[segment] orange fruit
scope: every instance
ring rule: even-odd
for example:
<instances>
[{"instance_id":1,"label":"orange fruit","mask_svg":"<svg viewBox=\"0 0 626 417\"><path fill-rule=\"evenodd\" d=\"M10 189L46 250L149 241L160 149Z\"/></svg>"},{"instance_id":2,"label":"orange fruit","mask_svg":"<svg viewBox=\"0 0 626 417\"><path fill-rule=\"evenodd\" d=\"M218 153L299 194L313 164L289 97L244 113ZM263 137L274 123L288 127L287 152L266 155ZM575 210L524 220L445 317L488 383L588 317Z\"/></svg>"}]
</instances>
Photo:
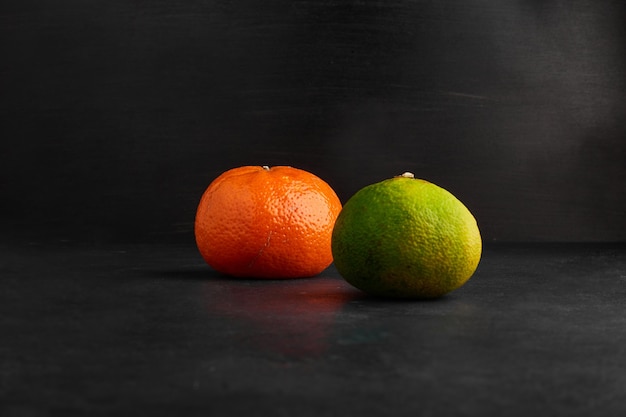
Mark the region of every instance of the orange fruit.
<instances>
[{"instance_id":1,"label":"orange fruit","mask_svg":"<svg viewBox=\"0 0 626 417\"><path fill-rule=\"evenodd\" d=\"M315 276L332 264L331 237L334 223L341 209L341 202L332 188L324 181L310 172L287 166L266 167L256 166L243 166L226 171L215 179L208 187L202 196L197 209L194 228L196 242L200 253L209 266L221 273L237 277L264 278L293 278Z\"/></svg>"},{"instance_id":2,"label":"orange fruit","mask_svg":"<svg viewBox=\"0 0 626 417\"><path fill-rule=\"evenodd\" d=\"M412 298L437 298L460 287L475 273L481 257L482 241L476 220L467 207L448 191L425 180L417 179L410 172L400 176L388 179L362 188L346 202L336 222L332 238L332 248L336 269L347 282L369 294L387 297Z\"/></svg>"}]
</instances>

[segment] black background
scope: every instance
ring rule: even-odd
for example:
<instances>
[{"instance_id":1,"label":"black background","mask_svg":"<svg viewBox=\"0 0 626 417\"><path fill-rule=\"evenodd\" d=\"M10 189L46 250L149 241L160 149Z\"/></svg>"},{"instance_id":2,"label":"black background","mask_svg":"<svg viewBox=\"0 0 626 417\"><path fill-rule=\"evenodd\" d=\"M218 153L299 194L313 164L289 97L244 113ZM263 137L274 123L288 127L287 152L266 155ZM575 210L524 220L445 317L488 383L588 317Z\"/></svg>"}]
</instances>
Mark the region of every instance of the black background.
<instances>
[{"instance_id":1,"label":"black background","mask_svg":"<svg viewBox=\"0 0 626 417\"><path fill-rule=\"evenodd\" d=\"M623 306L626 293L626 7L624 0L320 0L197 0L0 0L0 416L87 415L137 416L139 410L152 416L348 415L623 416L626 403L626 319ZM245 164L287 164L310 170L330 183L344 202L362 186L408 171L451 190L475 213L486 243L479 268L468 284L437 301L415 302L371 298L345 282L333 266L314 278L284 281L232 280L209 268L193 246L193 220L203 190L222 171ZM604 241L600 243L553 243L545 241Z\"/></svg>"},{"instance_id":2,"label":"black background","mask_svg":"<svg viewBox=\"0 0 626 417\"><path fill-rule=\"evenodd\" d=\"M195 207L206 185L223 170L242 165L290 165L309 170L331 183L344 203L360 187L409 170L454 192L477 217L485 241L626 241L626 79L626 41L624 1L437 0L253 1L90 1L66 0L44 1L4 0L0 5L0 182L2 234L12 238L88 242L192 242Z\"/></svg>"}]
</instances>

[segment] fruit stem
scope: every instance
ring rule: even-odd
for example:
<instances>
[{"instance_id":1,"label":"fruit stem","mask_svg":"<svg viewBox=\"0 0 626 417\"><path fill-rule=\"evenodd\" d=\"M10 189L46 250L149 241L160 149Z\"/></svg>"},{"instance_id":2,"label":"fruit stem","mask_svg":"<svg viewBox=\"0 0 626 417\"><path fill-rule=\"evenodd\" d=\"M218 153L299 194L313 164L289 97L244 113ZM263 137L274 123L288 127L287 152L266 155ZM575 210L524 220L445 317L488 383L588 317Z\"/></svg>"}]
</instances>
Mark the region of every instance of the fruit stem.
<instances>
[{"instance_id":1,"label":"fruit stem","mask_svg":"<svg viewBox=\"0 0 626 417\"><path fill-rule=\"evenodd\" d=\"M264 168L262 169L269 171L270 170L269 166L265 165L261 167Z\"/></svg>"},{"instance_id":2,"label":"fruit stem","mask_svg":"<svg viewBox=\"0 0 626 417\"><path fill-rule=\"evenodd\" d=\"M411 179L415 178L414 174L410 172L404 172L404 173L400 175L400 177L407 178L411 178Z\"/></svg>"}]
</instances>

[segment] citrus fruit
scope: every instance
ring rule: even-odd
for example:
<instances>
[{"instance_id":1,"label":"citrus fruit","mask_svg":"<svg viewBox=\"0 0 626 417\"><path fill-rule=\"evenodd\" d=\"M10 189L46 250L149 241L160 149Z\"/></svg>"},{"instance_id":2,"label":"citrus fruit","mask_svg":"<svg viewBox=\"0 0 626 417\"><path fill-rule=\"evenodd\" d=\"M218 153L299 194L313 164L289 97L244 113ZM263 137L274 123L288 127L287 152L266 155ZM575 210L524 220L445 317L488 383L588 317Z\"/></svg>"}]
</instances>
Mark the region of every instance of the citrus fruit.
<instances>
[{"instance_id":1,"label":"citrus fruit","mask_svg":"<svg viewBox=\"0 0 626 417\"><path fill-rule=\"evenodd\" d=\"M366 186L353 195L345 204L335 224L332 239L332 249L335 265L340 274L347 282L369 294L386 297L413 298L437 298L460 287L473 275L479 263L482 250L482 242L476 220L463 203L445 189L422 179L416 179L410 172L399 176Z\"/></svg>"},{"instance_id":2,"label":"citrus fruit","mask_svg":"<svg viewBox=\"0 0 626 417\"><path fill-rule=\"evenodd\" d=\"M297 278L317 275L332 263L331 238L333 225L341 209L341 202L332 188L324 181L310 172L287 166L265 167L257 166L243 166L226 171L217 177L203 193L197 209L194 229L197 246L204 260L216 271L236 277L265 278Z\"/></svg>"}]
</instances>

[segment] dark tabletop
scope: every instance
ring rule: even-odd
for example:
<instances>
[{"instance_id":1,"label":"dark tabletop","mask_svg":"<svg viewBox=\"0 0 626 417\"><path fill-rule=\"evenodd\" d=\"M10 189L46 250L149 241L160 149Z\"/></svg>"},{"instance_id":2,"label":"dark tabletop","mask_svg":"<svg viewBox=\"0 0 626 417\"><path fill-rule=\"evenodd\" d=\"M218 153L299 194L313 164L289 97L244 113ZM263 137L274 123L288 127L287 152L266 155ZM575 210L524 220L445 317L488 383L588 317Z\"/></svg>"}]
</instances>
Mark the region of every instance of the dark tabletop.
<instances>
[{"instance_id":1,"label":"dark tabletop","mask_svg":"<svg viewBox=\"0 0 626 417\"><path fill-rule=\"evenodd\" d=\"M0 246L0 414L6 416L83 415L148 415L152 416L263 415L288 416L360 415L394 415L618 416L626 412L626 244L489 244L477 272L464 287L437 301L399 301L369 298L343 281L333 266L316 278L282 281L235 280L216 275L200 258L194 246L123 245L106 247L25 243Z\"/></svg>"}]
</instances>

